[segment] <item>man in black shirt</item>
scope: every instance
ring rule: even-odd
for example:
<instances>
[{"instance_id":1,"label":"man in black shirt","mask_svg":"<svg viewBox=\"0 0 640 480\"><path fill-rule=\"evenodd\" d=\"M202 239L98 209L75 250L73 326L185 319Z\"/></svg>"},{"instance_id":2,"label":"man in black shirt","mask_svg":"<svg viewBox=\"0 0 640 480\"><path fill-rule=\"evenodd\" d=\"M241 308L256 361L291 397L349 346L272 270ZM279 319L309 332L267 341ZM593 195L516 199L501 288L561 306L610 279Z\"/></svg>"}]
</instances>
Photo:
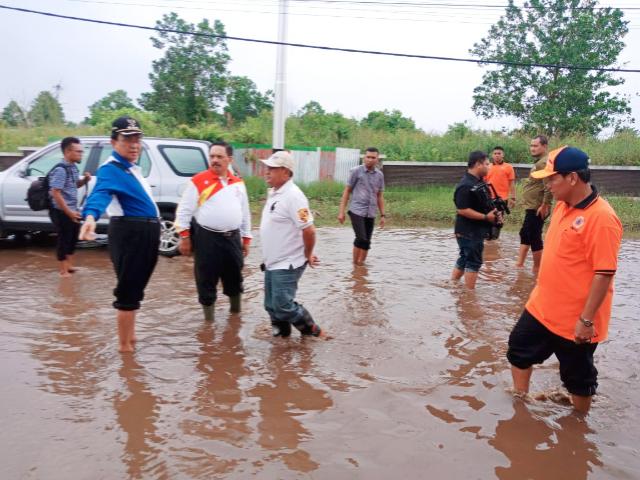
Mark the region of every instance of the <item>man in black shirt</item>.
<instances>
[{"instance_id":1,"label":"man in black shirt","mask_svg":"<svg viewBox=\"0 0 640 480\"><path fill-rule=\"evenodd\" d=\"M482 264L482 256L485 238L489 236L492 225L499 221L501 214L491 207L489 193L483 181L489 169L489 163L486 153L479 151L473 151L469 156L467 172L456 187L454 195L454 201L457 211L454 232L461 252L452 273L452 280L458 280L464 276L465 284L470 289L475 288L478 272Z\"/></svg>"}]
</instances>

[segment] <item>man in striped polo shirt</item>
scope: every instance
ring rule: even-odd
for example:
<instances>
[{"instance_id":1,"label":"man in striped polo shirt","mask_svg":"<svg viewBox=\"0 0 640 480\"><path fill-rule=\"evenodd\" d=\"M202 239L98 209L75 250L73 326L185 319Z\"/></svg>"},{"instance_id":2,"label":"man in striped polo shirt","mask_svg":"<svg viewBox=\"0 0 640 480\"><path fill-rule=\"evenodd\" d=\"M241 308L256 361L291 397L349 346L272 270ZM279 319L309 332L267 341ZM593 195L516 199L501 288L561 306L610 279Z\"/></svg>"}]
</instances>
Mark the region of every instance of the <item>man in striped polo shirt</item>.
<instances>
[{"instance_id":1,"label":"man in striped polo shirt","mask_svg":"<svg viewBox=\"0 0 640 480\"><path fill-rule=\"evenodd\" d=\"M110 218L108 233L111 258L117 278L117 285L114 291L115 300L112 305L117 309L117 316L120 352L132 352L136 343L135 328L135 313L140 307L140 303L144 296L144 291L157 262L160 239L159 211L153 199L151 189L136 163L142 151L142 130L135 119L125 116L117 119L112 123L111 142L113 149L112 155L98 171L96 186L87 200L83 213L85 221L80 232L80 239L93 239L97 220L106 210Z\"/></svg>"},{"instance_id":2,"label":"man in striped polo shirt","mask_svg":"<svg viewBox=\"0 0 640 480\"><path fill-rule=\"evenodd\" d=\"M61 142L61 149L63 153L63 161L52 169L49 173L49 193L51 200L51 207L49 211L50 218L56 229L57 237L56 257L59 262L59 273L61 277L70 277L75 270L73 266L73 256L78 238L81 214L78 210L78 200L77 189L87 184L91 178L90 173L85 172L82 179L79 179L79 171L76 165L82 161L83 149L79 139L74 137L66 137Z\"/></svg>"},{"instance_id":3,"label":"man in striped polo shirt","mask_svg":"<svg viewBox=\"0 0 640 480\"><path fill-rule=\"evenodd\" d=\"M216 142L211 146L209 154L210 168L194 176L185 189L176 212L176 227L180 235L179 251L184 255L194 254L194 271L199 302L202 306L205 320L214 321L214 307L217 295L217 284L220 279L223 285L223 293L230 298L230 310L235 313L240 312L243 287L242 269L244 264L244 257L248 256L251 237L251 222L248 198L244 181L228 172L233 152L232 147L224 142Z\"/></svg>"}]
</instances>

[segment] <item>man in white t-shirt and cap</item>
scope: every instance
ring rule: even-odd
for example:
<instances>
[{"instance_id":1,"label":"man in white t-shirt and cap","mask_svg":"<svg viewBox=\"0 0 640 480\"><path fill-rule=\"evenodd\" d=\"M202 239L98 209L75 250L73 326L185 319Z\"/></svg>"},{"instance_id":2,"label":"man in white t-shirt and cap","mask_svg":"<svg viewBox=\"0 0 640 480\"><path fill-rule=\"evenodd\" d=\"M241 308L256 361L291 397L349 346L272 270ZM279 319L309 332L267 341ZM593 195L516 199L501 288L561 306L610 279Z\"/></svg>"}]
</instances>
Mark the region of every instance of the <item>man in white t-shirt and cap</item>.
<instances>
[{"instance_id":1,"label":"man in white t-shirt and cap","mask_svg":"<svg viewBox=\"0 0 640 480\"><path fill-rule=\"evenodd\" d=\"M292 325L300 331L302 335L325 336L306 308L295 301L298 283L307 265L313 268L319 264L319 258L313 252L316 237L312 214L306 196L293 181L295 162L290 153L285 151L278 151L266 160L261 160L267 168L265 179L270 188L265 206L262 213L260 231L263 255L263 263L262 268L265 272L265 293L264 306L270 316L274 336L289 337Z\"/></svg>"}]
</instances>

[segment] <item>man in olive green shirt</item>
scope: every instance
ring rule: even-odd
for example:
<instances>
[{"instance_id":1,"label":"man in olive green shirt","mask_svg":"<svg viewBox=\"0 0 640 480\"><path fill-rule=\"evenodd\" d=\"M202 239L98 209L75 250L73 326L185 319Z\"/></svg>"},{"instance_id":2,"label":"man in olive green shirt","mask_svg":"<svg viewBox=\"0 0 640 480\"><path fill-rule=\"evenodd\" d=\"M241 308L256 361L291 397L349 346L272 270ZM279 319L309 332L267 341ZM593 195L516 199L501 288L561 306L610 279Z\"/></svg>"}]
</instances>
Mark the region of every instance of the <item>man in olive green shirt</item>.
<instances>
[{"instance_id":1,"label":"man in olive green shirt","mask_svg":"<svg viewBox=\"0 0 640 480\"><path fill-rule=\"evenodd\" d=\"M517 267L523 267L529 250L532 251L534 273L538 272L543 249L542 232L544 222L550 212L552 196L541 179L535 179L530 175L522 184L522 205L525 210L525 216L520 233L520 246ZM546 164L548 141L547 137L540 135L531 140L530 147L530 152L535 162L531 172L543 169Z\"/></svg>"}]
</instances>

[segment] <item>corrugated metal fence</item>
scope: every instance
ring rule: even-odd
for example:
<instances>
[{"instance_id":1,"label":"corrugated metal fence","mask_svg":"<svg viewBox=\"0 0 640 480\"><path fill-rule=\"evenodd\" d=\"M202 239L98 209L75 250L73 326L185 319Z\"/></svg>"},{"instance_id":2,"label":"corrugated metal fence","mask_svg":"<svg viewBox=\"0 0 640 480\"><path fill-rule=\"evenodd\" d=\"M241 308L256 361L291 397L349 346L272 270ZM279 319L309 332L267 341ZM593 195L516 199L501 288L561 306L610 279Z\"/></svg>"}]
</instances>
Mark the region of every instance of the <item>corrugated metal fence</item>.
<instances>
[{"instance_id":1,"label":"corrugated metal fence","mask_svg":"<svg viewBox=\"0 0 640 480\"><path fill-rule=\"evenodd\" d=\"M315 150L302 150L290 149L296 163L296 171L295 176L296 182L305 183L321 180L334 180L341 183L346 183L350 169L360 164L360 150L356 149L340 148L325 150L319 148ZM271 148L267 146L255 146L251 147L234 147L234 166L242 176L263 176L266 167L259 160L268 158L271 154Z\"/></svg>"}]
</instances>

